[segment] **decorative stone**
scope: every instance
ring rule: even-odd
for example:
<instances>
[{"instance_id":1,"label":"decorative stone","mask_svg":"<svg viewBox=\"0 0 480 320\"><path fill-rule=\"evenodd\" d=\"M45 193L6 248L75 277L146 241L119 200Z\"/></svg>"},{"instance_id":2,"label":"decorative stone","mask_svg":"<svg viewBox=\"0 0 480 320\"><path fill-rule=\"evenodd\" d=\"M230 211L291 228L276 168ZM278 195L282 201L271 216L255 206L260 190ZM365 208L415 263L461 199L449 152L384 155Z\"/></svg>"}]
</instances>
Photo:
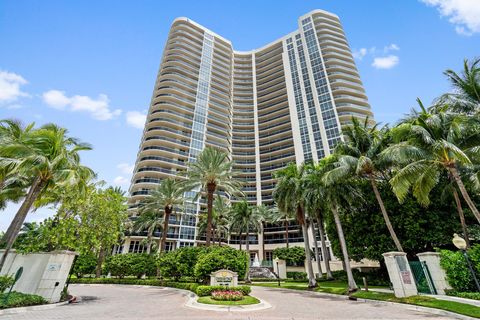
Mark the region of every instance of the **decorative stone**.
<instances>
[{"instance_id":1,"label":"decorative stone","mask_svg":"<svg viewBox=\"0 0 480 320\"><path fill-rule=\"evenodd\" d=\"M443 295L445 294L445 290L452 289L447 280L446 277L445 271L441 268L440 263L440 253L436 252L426 252L422 253L418 253L417 256L420 261L424 261L427 266L431 276L433 284L438 294Z\"/></svg>"},{"instance_id":2,"label":"decorative stone","mask_svg":"<svg viewBox=\"0 0 480 320\"><path fill-rule=\"evenodd\" d=\"M406 253L402 252L388 252L383 254L388 272L390 280L393 286L395 297L407 297L417 295L418 293L414 278L410 266L406 257Z\"/></svg>"},{"instance_id":3,"label":"decorative stone","mask_svg":"<svg viewBox=\"0 0 480 320\"><path fill-rule=\"evenodd\" d=\"M238 285L238 274L235 272L226 269L222 269L211 273L210 278L210 285L214 286L219 285L229 287L234 287Z\"/></svg>"}]
</instances>

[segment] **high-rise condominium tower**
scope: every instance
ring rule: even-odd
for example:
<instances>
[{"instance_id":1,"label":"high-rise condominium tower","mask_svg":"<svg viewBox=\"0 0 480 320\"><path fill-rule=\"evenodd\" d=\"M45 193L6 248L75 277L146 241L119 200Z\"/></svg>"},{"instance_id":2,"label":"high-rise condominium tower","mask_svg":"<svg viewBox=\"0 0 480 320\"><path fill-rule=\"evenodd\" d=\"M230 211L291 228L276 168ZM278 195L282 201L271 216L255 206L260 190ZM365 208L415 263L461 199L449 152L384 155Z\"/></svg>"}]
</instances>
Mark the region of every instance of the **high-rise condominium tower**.
<instances>
[{"instance_id":1,"label":"high-rise condominium tower","mask_svg":"<svg viewBox=\"0 0 480 320\"><path fill-rule=\"evenodd\" d=\"M363 120L368 117L373 121L371 109L338 16L321 10L315 10L299 18L297 30L261 48L246 52L235 51L231 42L187 18L178 18L173 22L163 54L131 183L129 205L132 215L141 200L165 177L174 178L186 169L186 163L195 158L207 145L226 151L235 163L235 169L241 172L239 176L245 183L243 190L250 204L271 204L275 181L271 174L291 162L316 161L331 153L336 143L342 139L342 127L350 124L352 116ZM201 200L196 204L187 204L185 211L172 217L167 235L169 248L194 244L197 238L196 221L203 204ZM264 242L268 247L285 243L284 235L273 227L266 230ZM142 249L137 237L131 236L123 251L137 252ZM301 233L291 228L290 242L302 242ZM238 243L238 238L232 238L230 243ZM258 235L251 239L256 244Z\"/></svg>"}]
</instances>

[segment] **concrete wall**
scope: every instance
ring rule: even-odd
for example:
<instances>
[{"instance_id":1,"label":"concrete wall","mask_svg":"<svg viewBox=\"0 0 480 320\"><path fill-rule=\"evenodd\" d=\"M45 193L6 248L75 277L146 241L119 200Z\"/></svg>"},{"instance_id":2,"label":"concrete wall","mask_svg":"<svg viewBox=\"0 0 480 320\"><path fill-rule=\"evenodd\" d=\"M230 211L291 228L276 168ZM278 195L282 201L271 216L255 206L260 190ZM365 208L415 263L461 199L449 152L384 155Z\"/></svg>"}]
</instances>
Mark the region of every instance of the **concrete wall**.
<instances>
[{"instance_id":1,"label":"concrete wall","mask_svg":"<svg viewBox=\"0 0 480 320\"><path fill-rule=\"evenodd\" d=\"M77 253L68 251L57 251L45 253L40 253L20 254L12 250L8 256L6 261L0 273L2 275L8 274L14 276L19 268L23 266L23 274L13 287L13 291L39 295L43 297L48 301L54 303L59 301L61 293L64 287L71 267L74 259ZM4 250L0 250L0 254L3 254Z\"/></svg>"}]
</instances>

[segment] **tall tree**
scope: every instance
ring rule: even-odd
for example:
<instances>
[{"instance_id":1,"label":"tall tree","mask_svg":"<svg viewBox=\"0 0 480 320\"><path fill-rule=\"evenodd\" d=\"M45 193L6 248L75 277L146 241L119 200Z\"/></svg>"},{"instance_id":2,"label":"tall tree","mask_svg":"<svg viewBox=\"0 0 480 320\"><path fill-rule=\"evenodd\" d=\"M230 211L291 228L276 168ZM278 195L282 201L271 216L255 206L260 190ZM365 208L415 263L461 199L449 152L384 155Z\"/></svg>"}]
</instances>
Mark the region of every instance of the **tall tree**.
<instances>
[{"instance_id":1,"label":"tall tree","mask_svg":"<svg viewBox=\"0 0 480 320\"><path fill-rule=\"evenodd\" d=\"M283 225L285 229L284 236L287 249L289 246L289 223L290 221L295 219L295 212L289 211L288 212L277 209L276 213L274 215L274 222L283 224Z\"/></svg>"},{"instance_id":2,"label":"tall tree","mask_svg":"<svg viewBox=\"0 0 480 320\"><path fill-rule=\"evenodd\" d=\"M249 238L252 231L258 232L262 226L260 225L262 218L258 211L251 208L246 200L242 200L241 202L234 203L232 207L232 212L231 212L233 224L238 228L236 229L244 230L246 235L246 251L248 259L247 260L247 267L245 275L245 283L251 283L249 272L250 266L250 246L249 248L250 240Z\"/></svg>"},{"instance_id":3,"label":"tall tree","mask_svg":"<svg viewBox=\"0 0 480 320\"><path fill-rule=\"evenodd\" d=\"M145 210L139 214L138 218L134 221L133 230L137 232L142 232L146 231L147 234L146 243L147 248L145 253L150 254L154 243L153 237L155 230L163 228L164 224L164 217L160 214L159 210L147 211L149 210Z\"/></svg>"},{"instance_id":4,"label":"tall tree","mask_svg":"<svg viewBox=\"0 0 480 320\"><path fill-rule=\"evenodd\" d=\"M472 166L472 159L478 159L478 151L480 147L480 124L478 118L459 114L453 114L444 110L428 111L419 100L420 112L415 111L396 127L392 129L392 134L396 143L390 146L381 153L385 158L395 162L401 166L390 181L394 192L402 202L411 189L414 196L423 206L430 203L429 195L431 190L439 181L440 175L445 172L452 176L462 196L480 224L480 213L471 198L460 175L460 168Z\"/></svg>"},{"instance_id":5,"label":"tall tree","mask_svg":"<svg viewBox=\"0 0 480 320\"><path fill-rule=\"evenodd\" d=\"M83 188L94 175L92 170L80 164L79 151L91 149L90 145L80 142L76 139L68 136L67 130L52 124L47 124L37 130L30 132L24 140L17 143L0 144L0 153L4 159L13 159L18 162L18 167L21 172L29 172L31 183L22 203L3 238L7 246L0 262L1 269L9 252L28 213L36 200L46 192L52 189L73 185Z\"/></svg>"},{"instance_id":6,"label":"tall tree","mask_svg":"<svg viewBox=\"0 0 480 320\"><path fill-rule=\"evenodd\" d=\"M186 179L184 182L184 189L191 190L199 189L207 195L207 219L206 242L206 246L209 246L212 238L212 215L214 195L216 191L220 189L230 194L238 194L241 187L241 182L235 178L232 170L233 162L230 161L226 153L211 147L206 147L198 156L196 160L188 163L188 168L186 172ZM197 196L201 194L199 192Z\"/></svg>"},{"instance_id":7,"label":"tall tree","mask_svg":"<svg viewBox=\"0 0 480 320\"><path fill-rule=\"evenodd\" d=\"M435 106L442 108L445 104L449 105L449 109L455 112L460 112L470 114L480 112L480 57L470 62L465 58L462 72L459 74L454 71L449 69L444 72L453 87L454 92L445 94L435 101Z\"/></svg>"},{"instance_id":8,"label":"tall tree","mask_svg":"<svg viewBox=\"0 0 480 320\"><path fill-rule=\"evenodd\" d=\"M368 116L362 124L356 118L352 117L352 125L347 127L342 130L345 137L345 141L338 144L335 149L338 160L335 165L336 167L325 174L326 181L341 179L346 179L350 177L358 177L369 181L379 206L390 235L398 251L404 251L394 229L377 186L377 182L384 179L385 175L385 171L388 167L384 157L380 156L382 151L387 147L390 140L388 134L388 128L384 128L380 131L374 126L369 126Z\"/></svg>"},{"instance_id":9,"label":"tall tree","mask_svg":"<svg viewBox=\"0 0 480 320\"><path fill-rule=\"evenodd\" d=\"M263 256L262 254L262 261L266 259L265 252L265 224L268 223L274 222L278 214L278 208L275 206L270 208L267 206L263 204L260 205L256 206L254 210L256 210L258 216L261 220L260 219L260 223L262 238L262 244L261 242Z\"/></svg>"},{"instance_id":10,"label":"tall tree","mask_svg":"<svg viewBox=\"0 0 480 320\"><path fill-rule=\"evenodd\" d=\"M162 235L158 249L159 253L164 251L165 249L170 217L175 207L180 205L184 202L183 193L183 189L180 182L178 182L170 178L167 178L162 180L156 189L155 189L147 196L142 201L139 209L139 213L148 212L156 217L163 220Z\"/></svg>"},{"instance_id":11,"label":"tall tree","mask_svg":"<svg viewBox=\"0 0 480 320\"><path fill-rule=\"evenodd\" d=\"M310 244L308 232L308 226L305 213L304 192L303 184L304 174L304 166L297 167L296 163L291 163L286 167L276 172L275 176L278 180L273 193L273 197L280 211L285 212L295 212L297 222L299 223L302 229L304 239L306 260L307 265L306 265L309 282L309 287L316 287L316 281L312 266Z\"/></svg>"}]
</instances>

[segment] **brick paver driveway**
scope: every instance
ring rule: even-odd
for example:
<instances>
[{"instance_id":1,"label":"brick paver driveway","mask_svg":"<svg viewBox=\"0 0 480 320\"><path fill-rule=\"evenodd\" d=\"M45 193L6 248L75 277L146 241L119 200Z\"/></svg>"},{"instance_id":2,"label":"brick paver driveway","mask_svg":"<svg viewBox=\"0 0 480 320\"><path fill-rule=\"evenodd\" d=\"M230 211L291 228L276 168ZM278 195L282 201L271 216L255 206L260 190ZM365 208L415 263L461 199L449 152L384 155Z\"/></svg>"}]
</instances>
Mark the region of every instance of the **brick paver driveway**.
<instances>
[{"instance_id":1,"label":"brick paver driveway","mask_svg":"<svg viewBox=\"0 0 480 320\"><path fill-rule=\"evenodd\" d=\"M246 320L277 319L293 320L308 319L448 319L443 317L406 309L398 306L349 301L342 297L334 297L299 291L257 287L253 287L252 294L271 303L272 309L252 312L221 312L200 310L184 307L187 298L185 293L174 289L165 288L112 285L71 285L70 290L73 294L83 297L83 301L77 304L65 305L46 310L31 311L12 315L5 315L0 318L13 320L22 319L86 319L90 320L119 319L187 319L191 320L232 319Z\"/></svg>"}]
</instances>

